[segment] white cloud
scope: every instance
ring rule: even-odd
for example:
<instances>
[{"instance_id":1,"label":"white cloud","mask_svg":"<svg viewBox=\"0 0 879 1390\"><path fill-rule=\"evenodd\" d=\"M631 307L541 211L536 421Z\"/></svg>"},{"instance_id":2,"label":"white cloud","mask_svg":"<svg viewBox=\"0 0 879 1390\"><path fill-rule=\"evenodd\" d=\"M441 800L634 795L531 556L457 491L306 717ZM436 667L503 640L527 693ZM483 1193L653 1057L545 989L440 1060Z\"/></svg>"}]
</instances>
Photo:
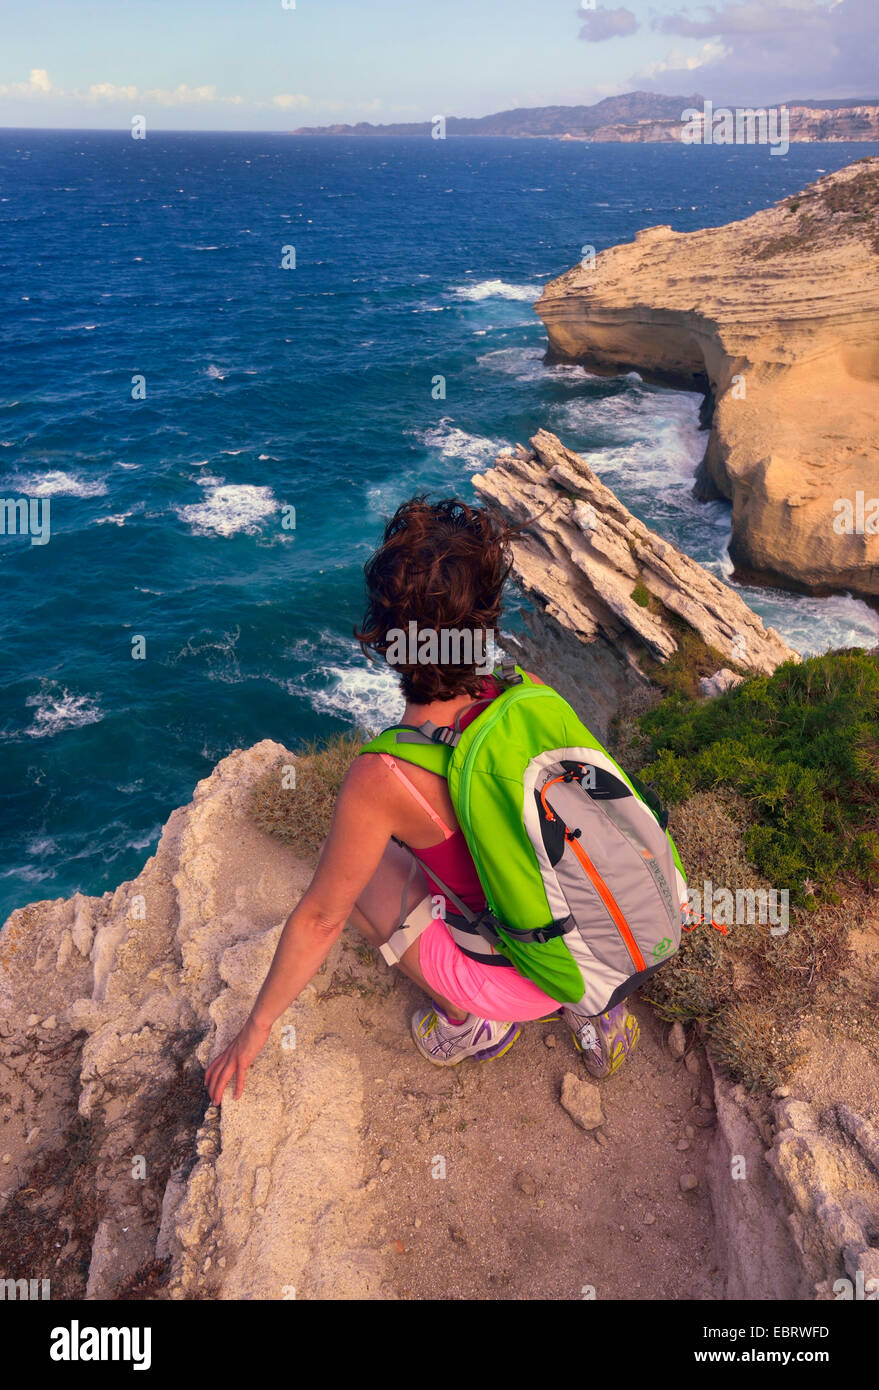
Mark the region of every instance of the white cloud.
<instances>
[{"instance_id":1,"label":"white cloud","mask_svg":"<svg viewBox=\"0 0 879 1390\"><path fill-rule=\"evenodd\" d=\"M95 100L125 101L129 102L137 100L138 90L136 86L121 86L113 83L105 82L91 85L88 91L88 99Z\"/></svg>"},{"instance_id":2,"label":"white cloud","mask_svg":"<svg viewBox=\"0 0 879 1390\"><path fill-rule=\"evenodd\" d=\"M202 86L193 88L186 84L181 84L173 90L165 89L146 89L138 95L140 99L154 102L160 105L169 106L199 104L205 102L215 102L223 99L217 97L217 90L215 86Z\"/></svg>"},{"instance_id":3,"label":"white cloud","mask_svg":"<svg viewBox=\"0 0 879 1390\"><path fill-rule=\"evenodd\" d=\"M663 59L649 64L640 70L637 77L652 77L664 72L688 72L696 70L710 63L717 62L729 55L731 51L721 42L708 41L694 54L686 54L679 50L673 50Z\"/></svg>"},{"instance_id":4,"label":"white cloud","mask_svg":"<svg viewBox=\"0 0 879 1390\"><path fill-rule=\"evenodd\" d=\"M875 0L724 0L699 5L694 0L680 0L674 13L651 17L653 31L685 38L723 43L723 55L704 58L697 65L703 69L700 82L703 92L717 103L756 105L807 98L867 99L876 97L876 50L879 37L879 6ZM643 79L661 91L682 91L681 83L694 67L679 51L643 71Z\"/></svg>"},{"instance_id":5,"label":"white cloud","mask_svg":"<svg viewBox=\"0 0 879 1390\"><path fill-rule=\"evenodd\" d=\"M59 89L54 88L46 69L33 68L30 72L29 81L7 84L0 84L0 96L37 96L60 95Z\"/></svg>"},{"instance_id":6,"label":"white cloud","mask_svg":"<svg viewBox=\"0 0 879 1390\"><path fill-rule=\"evenodd\" d=\"M139 89L136 85L99 82L91 84L86 91L75 89L68 92L54 85L45 69L33 68L27 82L0 84L0 97L67 97L77 101L130 103L138 101L150 102L163 106L195 105L208 103L242 105L244 99L238 95L219 96L215 85L191 86L184 83L173 89Z\"/></svg>"},{"instance_id":7,"label":"white cloud","mask_svg":"<svg viewBox=\"0 0 879 1390\"><path fill-rule=\"evenodd\" d=\"M311 99L307 96L302 94L280 94L272 97L272 103L282 109L288 109L302 107L309 105Z\"/></svg>"}]
</instances>

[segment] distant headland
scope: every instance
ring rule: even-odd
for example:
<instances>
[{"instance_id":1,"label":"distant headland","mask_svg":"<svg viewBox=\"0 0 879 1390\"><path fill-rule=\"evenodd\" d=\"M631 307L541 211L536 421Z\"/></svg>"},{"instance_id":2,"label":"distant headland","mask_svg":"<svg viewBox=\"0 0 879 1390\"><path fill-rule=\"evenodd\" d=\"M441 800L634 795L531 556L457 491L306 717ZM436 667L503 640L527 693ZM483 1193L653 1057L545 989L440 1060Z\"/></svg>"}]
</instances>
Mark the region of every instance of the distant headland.
<instances>
[{"instance_id":1,"label":"distant headland","mask_svg":"<svg viewBox=\"0 0 879 1390\"><path fill-rule=\"evenodd\" d=\"M516 108L480 117L436 117L428 121L382 124L362 123L297 128L295 135L349 135L418 136L430 134L439 119L443 119L445 136L485 136L557 139L631 143L681 141L686 122L685 112L705 106L702 94L683 96L637 91L605 98L591 105ZM879 140L879 97L843 100L798 99L775 104L787 109L789 124L789 139L794 142Z\"/></svg>"}]
</instances>

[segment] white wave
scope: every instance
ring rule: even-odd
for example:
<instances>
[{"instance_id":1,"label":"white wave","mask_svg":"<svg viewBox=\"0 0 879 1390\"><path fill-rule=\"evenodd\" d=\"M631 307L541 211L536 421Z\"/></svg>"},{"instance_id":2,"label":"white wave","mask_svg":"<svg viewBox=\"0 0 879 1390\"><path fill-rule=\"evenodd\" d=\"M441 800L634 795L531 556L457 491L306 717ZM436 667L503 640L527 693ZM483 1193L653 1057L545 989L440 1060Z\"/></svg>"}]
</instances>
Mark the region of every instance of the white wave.
<instances>
[{"instance_id":1,"label":"white wave","mask_svg":"<svg viewBox=\"0 0 879 1390\"><path fill-rule=\"evenodd\" d=\"M40 835L36 835L27 842L26 849L26 853L31 856L42 856L57 852L58 848L57 841L50 836Z\"/></svg>"},{"instance_id":2,"label":"white wave","mask_svg":"<svg viewBox=\"0 0 879 1390\"><path fill-rule=\"evenodd\" d=\"M492 279L471 284L453 287L453 291L459 298L469 301L479 301L490 298L517 300L533 303L542 293L542 285L514 285L499 279Z\"/></svg>"},{"instance_id":3,"label":"white wave","mask_svg":"<svg viewBox=\"0 0 879 1390\"><path fill-rule=\"evenodd\" d=\"M161 834L162 828L162 824L158 823L150 830L139 836L136 836L125 841L125 848L139 850L146 848L151 848L157 844Z\"/></svg>"},{"instance_id":4,"label":"white wave","mask_svg":"<svg viewBox=\"0 0 879 1390\"><path fill-rule=\"evenodd\" d=\"M578 364L545 364L544 359L545 352L543 348L516 347L491 351L477 358L477 364L488 370L508 374L521 381L552 379L580 383L586 378L583 370Z\"/></svg>"},{"instance_id":5,"label":"white wave","mask_svg":"<svg viewBox=\"0 0 879 1390\"><path fill-rule=\"evenodd\" d=\"M223 380L227 374L214 364L212 362L205 370L205 374L212 379Z\"/></svg>"},{"instance_id":6,"label":"white wave","mask_svg":"<svg viewBox=\"0 0 879 1390\"><path fill-rule=\"evenodd\" d=\"M47 867L41 869L35 866L27 865L16 865L11 868L0 872L0 879L13 878L18 881L30 884L37 884L52 878L53 870Z\"/></svg>"},{"instance_id":7,"label":"white wave","mask_svg":"<svg viewBox=\"0 0 879 1390\"><path fill-rule=\"evenodd\" d=\"M416 432L416 436L425 447L440 454L443 458L462 461L470 471L477 471L491 465L501 449L505 447L505 440L471 434L455 425L450 417L445 417L438 425Z\"/></svg>"},{"instance_id":8,"label":"white wave","mask_svg":"<svg viewBox=\"0 0 879 1390\"><path fill-rule=\"evenodd\" d=\"M176 509L177 516L192 528L193 534L229 537L240 532L252 534L258 530L260 524L279 509L279 504L270 487L247 485L222 484L218 486L208 486L207 495L203 501Z\"/></svg>"},{"instance_id":9,"label":"white wave","mask_svg":"<svg viewBox=\"0 0 879 1390\"><path fill-rule=\"evenodd\" d=\"M879 615L868 604L847 594L817 597L764 587L739 586L732 581L732 564L725 550L718 566L719 576L731 585L768 626L774 627L788 644L805 657L816 655L839 647L858 647L869 649L879 644Z\"/></svg>"},{"instance_id":10,"label":"white wave","mask_svg":"<svg viewBox=\"0 0 879 1390\"><path fill-rule=\"evenodd\" d=\"M288 683L289 693L306 696L316 711L333 715L373 734L400 719L405 702L398 681L387 666L375 666L364 670L331 665L321 667L321 674L329 678L331 684L323 689L307 689L302 684Z\"/></svg>"},{"instance_id":11,"label":"white wave","mask_svg":"<svg viewBox=\"0 0 879 1390\"><path fill-rule=\"evenodd\" d=\"M25 706L35 710L32 724L24 733L34 738L52 737L62 731L100 722L104 716L94 696L72 694L67 689L52 681L43 691L27 698Z\"/></svg>"},{"instance_id":12,"label":"white wave","mask_svg":"<svg viewBox=\"0 0 879 1390\"><path fill-rule=\"evenodd\" d=\"M69 474L59 470L50 470L46 472L23 475L14 480L21 491L29 495L40 497L61 496L71 496L87 498L105 495L108 489L105 481L98 479L88 479L76 474Z\"/></svg>"},{"instance_id":13,"label":"white wave","mask_svg":"<svg viewBox=\"0 0 879 1390\"><path fill-rule=\"evenodd\" d=\"M96 329L99 325L95 323L82 323L59 328L58 332L92 331Z\"/></svg>"},{"instance_id":14,"label":"white wave","mask_svg":"<svg viewBox=\"0 0 879 1390\"><path fill-rule=\"evenodd\" d=\"M693 475L706 447L707 434L699 429L700 394L645 388L639 379L632 381L631 388L612 396L595 398L577 397L550 408L548 427L577 449L585 438L589 442L585 450L587 460L612 488L616 480L644 493L647 489L691 488Z\"/></svg>"},{"instance_id":15,"label":"white wave","mask_svg":"<svg viewBox=\"0 0 879 1390\"><path fill-rule=\"evenodd\" d=\"M127 470L138 470L141 465L117 460L114 466Z\"/></svg>"},{"instance_id":16,"label":"white wave","mask_svg":"<svg viewBox=\"0 0 879 1390\"><path fill-rule=\"evenodd\" d=\"M98 518L95 524L99 525L108 524L114 524L118 526L124 526L126 520L132 516L133 512L123 512L125 513L114 514L104 517Z\"/></svg>"}]
</instances>

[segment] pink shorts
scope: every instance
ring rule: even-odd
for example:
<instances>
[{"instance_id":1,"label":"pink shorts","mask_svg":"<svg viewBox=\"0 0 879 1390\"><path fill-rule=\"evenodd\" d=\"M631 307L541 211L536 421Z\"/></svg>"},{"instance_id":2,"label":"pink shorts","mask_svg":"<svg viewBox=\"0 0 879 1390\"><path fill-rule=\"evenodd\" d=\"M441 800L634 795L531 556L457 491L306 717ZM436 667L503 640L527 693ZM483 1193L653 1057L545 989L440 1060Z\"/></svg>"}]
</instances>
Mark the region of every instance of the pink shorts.
<instances>
[{"instance_id":1,"label":"pink shorts","mask_svg":"<svg viewBox=\"0 0 879 1390\"><path fill-rule=\"evenodd\" d=\"M420 968L432 991L478 1017L503 1022L523 1022L540 1018L561 1007L533 982L522 976L513 968L485 966L465 955L454 942L442 920L436 918L418 937Z\"/></svg>"}]
</instances>

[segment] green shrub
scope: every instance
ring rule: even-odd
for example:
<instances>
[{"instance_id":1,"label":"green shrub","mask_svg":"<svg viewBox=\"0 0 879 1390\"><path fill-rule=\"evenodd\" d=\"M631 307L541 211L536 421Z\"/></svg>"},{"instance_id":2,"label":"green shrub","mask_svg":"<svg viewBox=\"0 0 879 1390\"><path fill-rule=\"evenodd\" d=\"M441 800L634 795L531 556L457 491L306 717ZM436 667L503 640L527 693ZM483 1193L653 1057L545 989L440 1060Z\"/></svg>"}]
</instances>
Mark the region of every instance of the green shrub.
<instances>
[{"instance_id":1,"label":"green shrub","mask_svg":"<svg viewBox=\"0 0 879 1390\"><path fill-rule=\"evenodd\" d=\"M631 597L635 603L642 607L648 607L650 603L650 593L643 583L639 581L632 590Z\"/></svg>"},{"instance_id":2,"label":"green shrub","mask_svg":"<svg viewBox=\"0 0 879 1390\"><path fill-rule=\"evenodd\" d=\"M776 888L788 888L792 902L805 902L813 880L828 893L839 876L873 884L879 877L879 656L853 648L782 666L771 676L757 676L719 697L703 703L675 693L638 720L650 743L650 760L640 773L670 803L679 802L697 790L727 787L739 793L750 806L755 822L745 831L744 844L748 857Z\"/></svg>"}]
</instances>

